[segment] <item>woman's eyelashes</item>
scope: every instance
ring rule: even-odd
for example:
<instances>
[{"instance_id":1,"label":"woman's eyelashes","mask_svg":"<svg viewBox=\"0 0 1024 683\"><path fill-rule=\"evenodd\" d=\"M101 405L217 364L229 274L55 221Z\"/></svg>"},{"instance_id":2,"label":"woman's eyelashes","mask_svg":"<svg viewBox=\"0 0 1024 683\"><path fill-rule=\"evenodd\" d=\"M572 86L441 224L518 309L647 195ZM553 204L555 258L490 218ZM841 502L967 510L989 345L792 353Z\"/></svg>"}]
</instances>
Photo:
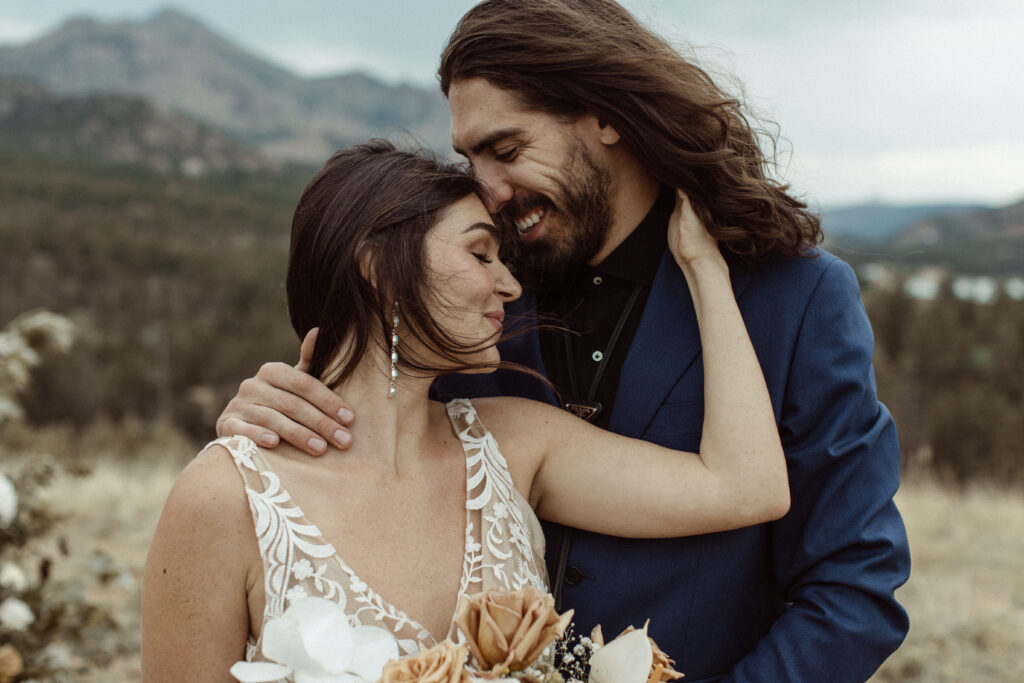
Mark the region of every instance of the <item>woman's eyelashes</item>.
<instances>
[{"instance_id":1,"label":"woman's eyelashes","mask_svg":"<svg viewBox=\"0 0 1024 683\"><path fill-rule=\"evenodd\" d=\"M480 261L485 264L489 264L493 262L493 258L484 253L473 252L473 255Z\"/></svg>"}]
</instances>

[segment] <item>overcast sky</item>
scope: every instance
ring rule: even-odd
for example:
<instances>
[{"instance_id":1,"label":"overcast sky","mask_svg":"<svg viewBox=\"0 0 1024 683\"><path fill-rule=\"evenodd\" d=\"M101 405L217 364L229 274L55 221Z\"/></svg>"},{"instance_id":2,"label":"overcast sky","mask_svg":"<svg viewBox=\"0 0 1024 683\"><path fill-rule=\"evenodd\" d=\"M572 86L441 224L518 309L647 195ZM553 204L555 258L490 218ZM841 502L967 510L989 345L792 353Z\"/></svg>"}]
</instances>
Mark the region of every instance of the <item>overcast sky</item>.
<instances>
[{"instance_id":1,"label":"overcast sky","mask_svg":"<svg viewBox=\"0 0 1024 683\"><path fill-rule=\"evenodd\" d=\"M900 203L967 200L1001 205L1024 197L1024 4L1018 0L864 0L838 3L808 0L628 0L623 3L648 25L676 44L696 46L699 59L717 73L730 73L744 84L746 99L760 115L777 122L790 145L782 173L806 197L826 207L874 199ZM53 29L72 15L89 15L104 19L142 19L171 4L245 47L303 75L321 75L358 68L393 82L406 81L433 87L437 56L458 19L474 2L470 0L174 0L3 0L0 4L0 45L24 42Z\"/></svg>"}]
</instances>

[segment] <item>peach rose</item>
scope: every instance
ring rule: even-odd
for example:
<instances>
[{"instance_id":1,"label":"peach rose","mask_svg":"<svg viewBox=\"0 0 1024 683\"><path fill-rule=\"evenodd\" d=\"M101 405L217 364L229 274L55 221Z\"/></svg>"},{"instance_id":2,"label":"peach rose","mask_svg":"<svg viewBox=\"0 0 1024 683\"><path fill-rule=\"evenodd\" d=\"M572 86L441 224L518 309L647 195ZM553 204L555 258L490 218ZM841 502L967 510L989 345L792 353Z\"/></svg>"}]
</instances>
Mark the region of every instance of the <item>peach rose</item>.
<instances>
[{"instance_id":1,"label":"peach rose","mask_svg":"<svg viewBox=\"0 0 1024 683\"><path fill-rule=\"evenodd\" d=\"M449 640L445 640L415 656L402 659L391 660L384 666L380 683L470 683L470 678L464 667L467 653L466 645L457 646Z\"/></svg>"},{"instance_id":2,"label":"peach rose","mask_svg":"<svg viewBox=\"0 0 1024 683\"><path fill-rule=\"evenodd\" d=\"M572 617L572 610L560 616L555 610L553 597L534 587L527 587L513 593L494 590L463 598L460 602L455 621L466 638L480 677L486 679L493 679L511 672L521 671L534 663L547 646L562 636Z\"/></svg>"},{"instance_id":3,"label":"peach rose","mask_svg":"<svg viewBox=\"0 0 1024 683\"><path fill-rule=\"evenodd\" d=\"M664 652L660 648L652 638L648 637L652 649L653 659L651 674L648 679L648 683L663 683L683 678L685 675L677 671L673 667L675 660L671 658Z\"/></svg>"},{"instance_id":4,"label":"peach rose","mask_svg":"<svg viewBox=\"0 0 1024 683\"><path fill-rule=\"evenodd\" d=\"M8 683L23 672L23 661L19 652L11 644L4 644L0 649L0 683Z\"/></svg>"}]
</instances>

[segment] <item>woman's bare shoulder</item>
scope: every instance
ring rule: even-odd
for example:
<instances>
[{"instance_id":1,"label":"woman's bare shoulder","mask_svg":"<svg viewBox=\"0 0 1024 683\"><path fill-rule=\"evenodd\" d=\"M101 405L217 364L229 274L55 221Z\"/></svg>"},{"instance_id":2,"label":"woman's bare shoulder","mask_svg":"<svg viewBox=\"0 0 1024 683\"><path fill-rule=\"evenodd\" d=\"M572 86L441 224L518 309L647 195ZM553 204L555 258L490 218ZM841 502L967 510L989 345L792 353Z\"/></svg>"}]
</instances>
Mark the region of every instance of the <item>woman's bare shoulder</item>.
<instances>
[{"instance_id":1,"label":"woman's bare shoulder","mask_svg":"<svg viewBox=\"0 0 1024 683\"><path fill-rule=\"evenodd\" d=\"M502 428L514 431L542 428L558 423L562 419L563 411L552 405L539 401L517 397L488 397L472 399L473 404L484 423L491 429Z\"/></svg>"},{"instance_id":2,"label":"woman's bare shoulder","mask_svg":"<svg viewBox=\"0 0 1024 683\"><path fill-rule=\"evenodd\" d=\"M210 522L247 521L249 514L243 483L231 454L225 447L218 444L211 444L197 455L181 472L168 496L167 508L177 510L187 517L209 517Z\"/></svg>"}]
</instances>

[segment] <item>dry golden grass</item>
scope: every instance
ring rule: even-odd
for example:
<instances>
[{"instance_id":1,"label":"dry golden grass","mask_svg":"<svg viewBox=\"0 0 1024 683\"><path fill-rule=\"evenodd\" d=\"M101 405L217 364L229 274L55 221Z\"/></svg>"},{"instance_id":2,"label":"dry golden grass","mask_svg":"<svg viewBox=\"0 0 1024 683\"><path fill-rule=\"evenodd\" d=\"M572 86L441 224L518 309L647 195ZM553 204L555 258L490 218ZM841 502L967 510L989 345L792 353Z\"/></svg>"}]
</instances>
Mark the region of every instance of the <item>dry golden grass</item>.
<instances>
[{"instance_id":1,"label":"dry golden grass","mask_svg":"<svg viewBox=\"0 0 1024 683\"><path fill-rule=\"evenodd\" d=\"M911 615L911 631L905 644L883 667L872 681L1024 681L1024 564L1024 493L977 488L957 494L930 483L905 484L897 499L908 526L914 563L911 581L898 593ZM149 538L153 532L165 498L182 464L181 458L163 458L158 464L101 461L86 478L61 478L47 493L54 506L72 515L61 529L71 544L71 555L58 567L57 578L81 577L105 555L128 571L91 595L114 611L124 626L121 655L108 669L83 676L85 682L141 680L138 660L140 579Z\"/></svg>"},{"instance_id":2,"label":"dry golden grass","mask_svg":"<svg viewBox=\"0 0 1024 683\"><path fill-rule=\"evenodd\" d=\"M975 487L958 494L932 484L905 485L896 497L911 540L912 566L911 580L897 593L911 617L911 629L905 644L887 661L873 681L994 681L1016 682L1024 679L1024 492Z\"/></svg>"}]
</instances>

